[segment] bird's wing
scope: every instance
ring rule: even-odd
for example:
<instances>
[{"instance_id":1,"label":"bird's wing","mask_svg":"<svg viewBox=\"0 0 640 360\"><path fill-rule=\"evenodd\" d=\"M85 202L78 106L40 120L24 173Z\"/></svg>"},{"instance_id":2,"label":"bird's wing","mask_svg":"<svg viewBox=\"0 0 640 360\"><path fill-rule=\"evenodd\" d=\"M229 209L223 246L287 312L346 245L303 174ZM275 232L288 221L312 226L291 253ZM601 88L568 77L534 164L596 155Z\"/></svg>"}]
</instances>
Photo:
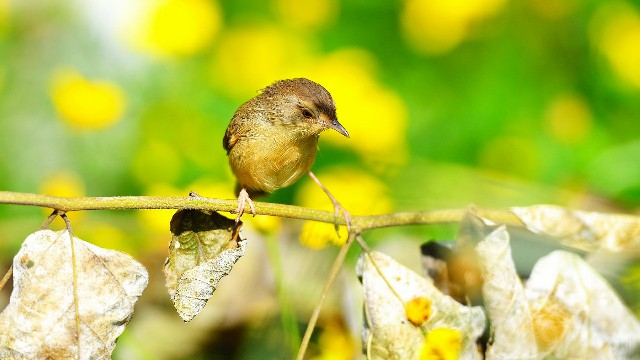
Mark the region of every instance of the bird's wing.
<instances>
[{"instance_id":1,"label":"bird's wing","mask_svg":"<svg viewBox=\"0 0 640 360\"><path fill-rule=\"evenodd\" d=\"M227 151L227 155L229 152L236 143L238 141L239 137L237 134L232 131L230 131L231 127L232 126L230 126L225 133L223 140L223 148Z\"/></svg>"}]
</instances>

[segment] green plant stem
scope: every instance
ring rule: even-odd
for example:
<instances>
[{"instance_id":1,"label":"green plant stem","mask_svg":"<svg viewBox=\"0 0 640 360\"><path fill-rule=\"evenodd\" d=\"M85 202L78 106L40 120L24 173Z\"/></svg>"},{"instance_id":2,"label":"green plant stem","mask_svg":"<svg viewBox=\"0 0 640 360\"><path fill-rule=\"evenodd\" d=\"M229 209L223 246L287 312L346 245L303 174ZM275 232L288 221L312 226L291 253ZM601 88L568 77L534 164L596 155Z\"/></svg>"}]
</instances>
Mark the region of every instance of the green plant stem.
<instances>
[{"instance_id":1,"label":"green plant stem","mask_svg":"<svg viewBox=\"0 0 640 360\"><path fill-rule=\"evenodd\" d=\"M200 197L125 196L111 197L60 197L28 193L0 191L0 204L7 204L43 207L66 212L89 210L181 209L195 209L235 213L237 206L237 199L220 199ZM352 215L352 224L357 231L361 231L369 229L393 226L429 224L454 223L461 221L466 209L402 212L381 215L365 216ZM336 219L335 214L331 212L306 208L297 206L259 202L254 202L256 214L322 222L334 224L337 220L339 225L346 225L343 217ZM523 226L522 222L511 212L507 210L495 210L475 209L477 215L495 222L515 226Z\"/></svg>"}]
</instances>

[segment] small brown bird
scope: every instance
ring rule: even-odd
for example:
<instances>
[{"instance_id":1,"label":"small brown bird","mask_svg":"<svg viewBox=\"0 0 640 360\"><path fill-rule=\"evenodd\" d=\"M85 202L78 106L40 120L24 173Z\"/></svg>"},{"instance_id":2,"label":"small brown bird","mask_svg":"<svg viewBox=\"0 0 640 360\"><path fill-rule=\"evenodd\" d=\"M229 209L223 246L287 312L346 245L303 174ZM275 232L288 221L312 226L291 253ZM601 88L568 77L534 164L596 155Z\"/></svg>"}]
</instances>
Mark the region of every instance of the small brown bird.
<instances>
[{"instance_id":1,"label":"small brown bird","mask_svg":"<svg viewBox=\"0 0 640 360\"><path fill-rule=\"evenodd\" d=\"M230 166L237 180L236 192L238 196L237 222L244 211L245 203L249 204L252 213L256 214L251 197L289 186L306 173L310 174L313 180L317 182L329 196L333 203L337 214L339 209L349 216L310 171L318 148L318 139L321 132L328 129L333 129L349 138L349 134L337 119L335 104L329 92L319 84L304 78L297 78L278 81L262 90L259 94L239 107L228 125L223 141L223 147L227 152Z\"/></svg>"}]
</instances>

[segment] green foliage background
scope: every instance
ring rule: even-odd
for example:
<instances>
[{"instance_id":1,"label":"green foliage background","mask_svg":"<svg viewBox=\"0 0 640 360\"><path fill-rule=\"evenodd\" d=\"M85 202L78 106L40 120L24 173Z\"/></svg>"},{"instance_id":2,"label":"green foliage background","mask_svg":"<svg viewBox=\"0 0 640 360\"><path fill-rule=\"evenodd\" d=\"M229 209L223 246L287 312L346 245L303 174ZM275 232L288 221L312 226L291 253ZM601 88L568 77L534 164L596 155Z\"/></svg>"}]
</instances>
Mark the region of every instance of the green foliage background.
<instances>
[{"instance_id":1,"label":"green foliage background","mask_svg":"<svg viewBox=\"0 0 640 360\"><path fill-rule=\"evenodd\" d=\"M148 27L145 22L159 1L20 2L0 1L0 190L95 196L134 195L186 195L190 189L211 197L232 197L233 182L221 144L224 130L235 109L262 87L284 76L307 76L325 85L336 97L339 118L352 135L348 141L330 134L323 135L314 171L321 177L344 178L345 188L334 184L337 194L348 193L356 174L384 186L371 188L368 201L343 195L347 207L363 213L378 201L381 211L443 209L474 204L488 208L550 203L601 211L637 212L640 201L640 2L577 0L559 2L482 0L477 2L454 1L439 8L434 1L351 1L316 0L303 5L293 1L186 1ZM131 253L151 265L157 274L167 247L169 212L70 214L77 234L87 240ZM73 123L55 103L57 77L66 71L89 82L108 82L122 97L124 111L103 125L86 119ZM0 264L4 270L23 239L40 224L46 214L40 209L0 206ZM414 246L427 237L443 234L437 229L386 230L370 236L379 243L411 239ZM271 195L269 201L309 205L305 181ZM249 330L243 341L282 353L278 339L261 338ZM273 238L295 238L300 224L286 222L296 231L266 230ZM162 280L156 279L158 302L167 307L168 299L162 295ZM278 327L264 314L266 325L248 325L257 329ZM308 255L327 260L333 253L307 251ZM196 8L181 19L180 6ZM169 34L177 35L176 43L164 43ZM71 95L78 105L87 99ZM424 22L412 23L410 14ZM192 42L192 47L175 46Z\"/></svg>"}]
</instances>

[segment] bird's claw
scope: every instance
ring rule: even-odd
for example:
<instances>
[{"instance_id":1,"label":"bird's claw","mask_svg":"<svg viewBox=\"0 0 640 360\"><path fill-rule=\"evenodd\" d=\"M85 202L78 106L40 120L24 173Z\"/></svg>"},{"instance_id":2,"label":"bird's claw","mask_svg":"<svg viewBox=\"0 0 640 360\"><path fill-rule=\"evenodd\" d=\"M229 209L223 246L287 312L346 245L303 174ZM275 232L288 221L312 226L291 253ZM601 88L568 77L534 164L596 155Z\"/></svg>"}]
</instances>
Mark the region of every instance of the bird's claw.
<instances>
[{"instance_id":1,"label":"bird's claw","mask_svg":"<svg viewBox=\"0 0 640 360\"><path fill-rule=\"evenodd\" d=\"M238 198L238 206L236 210L237 217L236 218L236 223L239 223L241 216L243 215L246 204L247 202L249 205L249 207L252 214L254 217L256 214L255 207L252 200L251 200L247 191L243 188L240 192Z\"/></svg>"},{"instance_id":2,"label":"bird's claw","mask_svg":"<svg viewBox=\"0 0 640 360\"><path fill-rule=\"evenodd\" d=\"M352 226L351 225L351 216L350 214L339 202L335 201L334 204L334 215L336 219L336 222L334 223L336 234L337 232L338 237L340 237L338 220L339 220L341 213L343 216L345 221L345 225L347 229L347 233L350 234Z\"/></svg>"}]
</instances>

